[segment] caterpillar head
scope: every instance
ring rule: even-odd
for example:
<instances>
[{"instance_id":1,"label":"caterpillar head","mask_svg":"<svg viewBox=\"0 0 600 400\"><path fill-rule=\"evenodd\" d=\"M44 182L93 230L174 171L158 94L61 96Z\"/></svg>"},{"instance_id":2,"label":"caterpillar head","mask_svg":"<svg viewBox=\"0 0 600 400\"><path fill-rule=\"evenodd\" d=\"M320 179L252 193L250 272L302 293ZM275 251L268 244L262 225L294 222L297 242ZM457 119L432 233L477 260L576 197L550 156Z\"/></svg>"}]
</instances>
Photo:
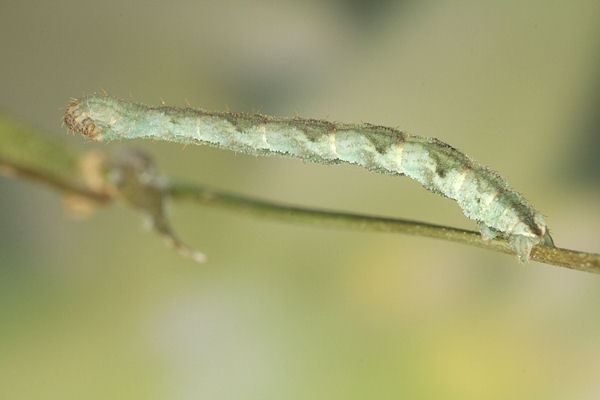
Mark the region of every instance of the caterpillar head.
<instances>
[{"instance_id":1,"label":"caterpillar head","mask_svg":"<svg viewBox=\"0 0 600 400\"><path fill-rule=\"evenodd\" d=\"M94 141L102 141L104 133L117 121L118 113L117 103L115 99L108 97L89 96L78 99L72 99L71 103L67 105L63 120L69 129L82 134Z\"/></svg>"}]
</instances>

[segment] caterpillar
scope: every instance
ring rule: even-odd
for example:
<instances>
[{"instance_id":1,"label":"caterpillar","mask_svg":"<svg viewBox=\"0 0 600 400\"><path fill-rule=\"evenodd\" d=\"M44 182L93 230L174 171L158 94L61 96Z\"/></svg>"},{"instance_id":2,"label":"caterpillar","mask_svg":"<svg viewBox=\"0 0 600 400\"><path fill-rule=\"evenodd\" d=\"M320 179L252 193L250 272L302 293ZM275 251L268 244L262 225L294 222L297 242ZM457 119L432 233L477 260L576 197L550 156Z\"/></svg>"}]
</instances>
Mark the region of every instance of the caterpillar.
<instances>
[{"instance_id":1,"label":"caterpillar","mask_svg":"<svg viewBox=\"0 0 600 400\"><path fill-rule=\"evenodd\" d=\"M438 139L418 136L393 128L366 123L358 124L337 123L314 119L273 117L255 113L219 112L164 106L152 107L108 96L91 95L80 99L74 99L67 105L63 120L67 127L88 137L94 141L108 141L120 139L149 138L187 144L208 145L254 155L284 155L322 164L348 163L358 165L374 172L399 176L405 175L421 183L423 187L435 193L455 200L467 217L476 220L483 240L488 241L498 236L506 238L517 256L523 261L529 260L531 249L538 244L554 246L543 216L537 211L496 172L480 164L462 152Z\"/></svg>"}]
</instances>

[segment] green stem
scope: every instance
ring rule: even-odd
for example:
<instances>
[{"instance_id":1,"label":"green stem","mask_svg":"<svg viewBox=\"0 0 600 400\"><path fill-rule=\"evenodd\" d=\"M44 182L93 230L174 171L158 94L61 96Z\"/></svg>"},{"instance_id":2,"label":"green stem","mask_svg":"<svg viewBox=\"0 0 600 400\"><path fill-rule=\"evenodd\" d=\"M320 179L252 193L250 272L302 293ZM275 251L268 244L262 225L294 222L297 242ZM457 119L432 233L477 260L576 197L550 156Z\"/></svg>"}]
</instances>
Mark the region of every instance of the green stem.
<instances>
[{"instance_id":1,"label":"green stem","mask_svg":"<svg viewBox=\"0 0 600 400\"><path fill-rule=\"evenodd\" d=\"M511 245L505 239L495 239L488 242L482 240L480 233L461 229L409 220L389 218L331 211L310 209L279 204L257 199L219 191L205 186L180 184L173 184L168 192L175 199L191 199L201 204L228 208L261 217L265 217L283 221L304 223L314 225L382 232L398 233L442 239L504 253L514 255ZM537 245L532 249L531 258L538 262L560 266L571 269L596 273L600 273L600 255L553 247Z\"/></svg>"}]
</instances>

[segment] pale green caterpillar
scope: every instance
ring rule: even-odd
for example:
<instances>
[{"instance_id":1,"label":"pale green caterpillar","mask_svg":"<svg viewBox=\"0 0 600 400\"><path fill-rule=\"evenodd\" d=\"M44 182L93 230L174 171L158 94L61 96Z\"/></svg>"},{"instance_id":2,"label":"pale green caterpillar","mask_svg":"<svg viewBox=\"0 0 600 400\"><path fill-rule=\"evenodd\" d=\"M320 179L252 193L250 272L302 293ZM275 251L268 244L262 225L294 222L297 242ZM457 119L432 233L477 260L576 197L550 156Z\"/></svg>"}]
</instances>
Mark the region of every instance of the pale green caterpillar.
<instances>
[{"instance_id":1,"label":"pale green caterpillar","mask_svg":"<svg viewBox=\"0 0 600 400\"><path fill-rule=\"evenodd\" d=\"M393 128L366 124L344 124L312 119L271 117L259 114L228 112L211 112L188 108L184 109L164 106L151 107L111 97L94 95L72 101L67 107L64 120L68 127L96 141L107 141L119 139L149 138L183 143L204 144L255 155L285 155L323 164L331 164L345 162L358 165L375 172L396 175L405 175L418 181L428 190L457 201L466 216L476 220L484 240L490 240L498 235L506 237L521 260L528 260L532 247L537 244L553 246L544 218L497 173L478 163L460 151L437 139L411 135Z\"/></svg>"}]
</instances>

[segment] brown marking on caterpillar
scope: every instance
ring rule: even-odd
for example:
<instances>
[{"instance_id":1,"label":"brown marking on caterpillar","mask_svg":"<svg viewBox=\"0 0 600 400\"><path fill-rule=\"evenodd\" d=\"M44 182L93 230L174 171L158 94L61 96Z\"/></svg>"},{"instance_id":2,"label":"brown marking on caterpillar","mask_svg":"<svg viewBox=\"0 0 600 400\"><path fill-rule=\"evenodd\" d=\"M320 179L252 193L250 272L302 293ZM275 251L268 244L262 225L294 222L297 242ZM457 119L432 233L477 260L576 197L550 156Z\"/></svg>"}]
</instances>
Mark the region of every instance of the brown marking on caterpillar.
<instances>
[{"instance_id":1,"label":"brown marking on caterpillar","mask_svg":"<svg viewBox=\"0 0 600 400\"><path fill-rule=\"evenodd\" d=\"M437 138L430 138L431 143L432 143L442 148L448 149L454 152L457 152L463 154L462 152L461 152L456 148L441 140Z\"/></svg>"},{"instance_id":2,"label":"brown marking on caterpillar","mask_svg":"<svg viewBox=\"0 0 600 400\"><path fill-rule=\"evenodd\" d=\"M314 129L319 129L326 133L337 130L337 126L335 123L328 121L312 119L295 118L290 120L294 126L301 128L306 128L306 127Z\"/></svg>"},{"instance_id":3,"label":"brown marking on caterpillar","mask_svg":"<svg viewBox=\"0 0 600 400\"><path fill-rule=\"evenodd\" d=\"M447 171L438 164L436 166L436 174L441 178L445 178Z\"/></svg>"},{"instance_id":4,"label":"brown marking on caterpillar","mask_svg":"<svg viewBox=\"0 0 600 400\"><path fill-rule=\"evenodd\" d=\"M404 143L406 139L407 135L406 133L399 131L393 128L366 123L362 123L363 130L363 136L366 137L380 155L385 155L390 149L390 139L397 143L398 141Z\"/></svg>"},{"instance_id":5,"label":"brown marking on caterpillar","mask_svg":"<svg viewBox=\"0 0 600 400\"><path fill-rule=\"evenodd\" d=\"M456 148L436 138L428 138L428 140L435 148L439 154L436 154L436 152L430 152L430 156L435 158L438 165L441 161L441 154L463 166L473 169L474 165L472 160L465 154Z\"/></svg>"},{"instance_id":6,"label":"brown marking on caterpillar","mask_svg":"<svg viewBox=\"0 0 600 400\"><path fill-rule=\"evenodd\" d=\"M508 208L514 210L519 219L519 221L524 223L531 231L535 235L541 237L543 234L542 229L536 224L534 220L534 216L531 212L530 208L522 203L522 202L517 200L512 203Z\"/></svg>"},{"instance_id":7,"label":"brown marking on caterpillar","mask_svg":"<svg viewBox=\"0 0 600 400\"><path fill-rule=\"evenodd\" d=\"M278 122L284 122L289 124L302 132L308 141L315 143L320 141L324 135L328 135L332 132L337 131L337 124L332 122L310 119L295 118L291 119L279 119Z\"/></svg>"},{"instance_id":8,"label":"brown marking on caterpillar","mask_svg":"<svg viewBox=\"0 0 600 400\"><path fill-rule=\"evenodd\" d=\"M227 113L217 112L205 112L202 116L217 116L221 117L225 119L234 127L235 127L236 131L243 134L248 128L255 127L264 126L273 120L269 117L261 114L253 114L241 112L231 112Z\"/></svg>"}]
</instances>

